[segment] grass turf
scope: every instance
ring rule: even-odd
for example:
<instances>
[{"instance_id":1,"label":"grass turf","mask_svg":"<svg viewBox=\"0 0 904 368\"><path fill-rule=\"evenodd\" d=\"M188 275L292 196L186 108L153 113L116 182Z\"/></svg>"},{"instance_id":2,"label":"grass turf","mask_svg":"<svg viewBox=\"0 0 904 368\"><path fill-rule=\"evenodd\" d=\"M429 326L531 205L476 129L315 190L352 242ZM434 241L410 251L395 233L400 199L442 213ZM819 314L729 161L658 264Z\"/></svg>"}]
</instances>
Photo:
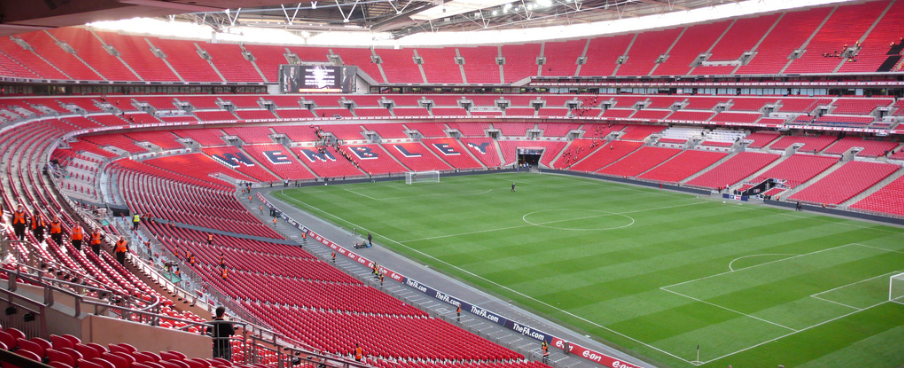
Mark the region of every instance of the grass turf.
<instances>
[{"instance_id":1,"label":"grass turf","mask_svg":"<svg viewBox=\"0 0 904 368\"><path fill-rule=\"evenodd\" d=\"M673 368L696 366L696 345L700 345L700 364L716 367L774 367L780 364L790 367L898 366L904 363L899 344L904 334L904 306L888 302L888 276L904 271L904 229L755 205L742 205L662 191L568 176L521 174L495 174L441 179L442 183L389 182L300 188L277 193L277 198L339 225L372 233L377 242L530 309ZM516 181L517 193L511 193L511 182Z\"/></svg>"}]
</instances>

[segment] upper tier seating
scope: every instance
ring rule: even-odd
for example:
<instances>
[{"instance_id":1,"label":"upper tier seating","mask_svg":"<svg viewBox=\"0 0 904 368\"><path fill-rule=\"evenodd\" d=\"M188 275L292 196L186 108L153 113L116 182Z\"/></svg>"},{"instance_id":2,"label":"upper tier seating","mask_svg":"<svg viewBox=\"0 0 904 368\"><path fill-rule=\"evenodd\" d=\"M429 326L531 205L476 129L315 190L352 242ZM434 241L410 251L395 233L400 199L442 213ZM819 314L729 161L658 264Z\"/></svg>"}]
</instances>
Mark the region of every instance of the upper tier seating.
<instances>
[{"instance_id":1,"label":"upper tier seating","mask_svg":"<svg viewBox=\"0 0 904 368\"><path fill-rule=\"evenodd\" d=\"M658 31L648 31L637 34L633 44L628 50L626 62L620 65L615 74L619 76L643 76L648 75L657 64L655 63L659 56L665 54L668 49L682 32L684 28L674 28Z\"/></svg>"},{"instance_id":2,"label":"upper tier seating","mask_svg":"<svg viewBox=\"0 0 904 368\"><path fill-rule=\"evenodd\" d=\"M148 131L144 132L130 132L124 135L138 142L148 142L158 146L165 150L185 148L184 146L175 139L178 138L168 131Z\"/></svg>"},{"instance_id":3,"label":"upper tier seating","mask_svg":"<svg viewBox=\"0 0 904 368\"><path fill-rule=\"evenodd\" d=\"M639 178L644 179L670 183L677 183L715 163L728 155L728 153L708 151L685 150L668 161L639 176Z\"/></svg>"},{"instance_id":4,"label":"upper tier seating","mask_svg":"<svg viewBox=\"0 0 904 368\"><path fill-rule=\"evenodd\" d=\"M838 71L841 73L864 72L875 72L879 70L878 66L882 65L889 57L888 53L890 50L888 44L900 42L901 33L900 31L904 24L904 3L895 2L877 25L871 30L866 38L862 43L862 48L857 52L856 56L857 62L845 62Z\"/></svg>"},{"instance_id":5,"label":"upper tier seating","mask_svg":"<svg viewBox=\"0 0 904 368\"><path fill-rule=\"evenodd\" d=\"M872 194L853 204L851 207L854 208L887 213L900 216L904 216L904 177L900 177Z\"/></svg>"},{"instance_id":6,"label":"upper tier seating","mask_svg":"<svg viewBox=\"0 0 904 368\"><path fill-rule=\"evenodd\" d=\"M187 82L225 82L207 61L201 58L197 51L198 47L195 42L165 39L148 37L151 43L162 51L166 56L166 60L179 75Z\"/></svg>"},{"instance_id":7,"label":"upper tier seating","mask_svg":"<svg viewBox=\"0 0 904 368\"><path fill-rule=\"evenodd\" d=\"M528 77L537 76L538 66L535 59L540 56L541 44L535 43L536 44L514 45L503 45L501 48L501 55L505 58L504 71L505 83L511 83L516 82Z\"/></svg>"},{"instance_id":8,"label":"upper tier seating","mask_svg":"<svg viewBox=\"0 0 904 368\"><path fill-rule=\"evenodd\" d=\"M501 83L498 64L496 66L496 58L498 55L498 48L495 46L480 46L476 47L458 47L459 55L464 58L464 62L463 66L468 84L497 84Z\"/></svg>"},{"instance_id":9,"label":"upper tier seating","mask_svg":"<svg viewBox=\"0 0 904 368\"><path fill-rule=\"evenodd\" d=\"M686 185L701 187L711 189L723 188L734 184L760 170L781 157L780 155L749 152L739 152L732 157L699 176L687 182Z\"/></svg>"},{"instance_id":10,"label":"upper tier seating","mask_svg":"<svg viewBox=\"0 0 904 368\"><path fill-rule=\"evenodd\" d=\"M541 123L538 128L543 131L542 135L545 137L564 137L570 132L574 130L578 130L581 126L581 124L571 123Z\"/></svg>"},{"instance_id":11,"label":"upper tier seating","mask_svg":"<svg viewBox=\"0 0 904 368\"><path fill-rule=\"evenodd\" d=\"M198 129L184 130L185 129L172 132L182 138L190 138L203 146L222 146L227 144L222 137L225 135L220 129Z\"/></svg>"},{"instance_id":12,"label":"upper tier seating","mask_svg":"<svg viewBox=\"0 0 904 368\"><path fill-rule=\"evenodd\" d=\"M669 57L654 70L651 75L687 75L690 71L689 66L697 57L700 53L701 49L709 49L722 35L733 22L732 20L710 23L706 23L690 27L680 37L669 52Z\"/></svg>"},{"instance_id":13,"label":"upper tier seating","mask_svg":"<svg viewBox=\"0 0 904 368\"><path fill-rule=\"evenodd\" d=\"M571 40L573 41L549 42L545 42L543 52L547 59L547 63L542 66L541 76L556 76L571 77L576 75L577 63L578 58L583 54L587 41L585 40Z\"/></svg>"},{"instance_id":14,"label":"upper tier seating","mask_svg":"<svg viewBox=\"0 0 904 368\"><path fill-rule=\"evenodd\" d=\"M900 165L855 161L850 161L817 182L790 196L788 200L793 200L819 204L826 204L837 205L853 197L887 177L900 168Z\"/></svg>"},{"instance_id":15,"label":"upper tier seating","mask_svg":"<svg viewBox=\"0 0 904 368\"><path fill-rule=\"evenodd\" d=\"M16 35L34 48L34 52L41 55L49 62L61 71L74 80L99 81L105 80L105 78L83 63L77 56L67 52L56 44L54 38L43 31L34 32Z\"/></svg>"},{"instance_id":16,"label":"upper tier seating","mask_svg":"<svg viewBox=\"0 0 904 368\"><path fill-rule=\"evenodd\" d=\"M423 60L422 66L427 79L428 83L448 83L459 84L463 83L459 67L455 62L456 52L455 48L417 48L418 54Z\"/></svg>"},{"instance_id":17,"label":"upper tier seating","mask_svg":"<svg viewBox=\"0 0 904 368\"><path fill-rule=\"evenodd\" d=\"M251 53L255 59L255 63L261 71L267 82L274 82L278 81L279 66L288 64L288 60L285 56L287 52L285 47L247 44L244 44L245 49Z\"/></svg>"},{"instance_id":18,"label":"upper tier seating","mask_svg":"<svg viewBox=\"0 0 904 368\"><path fill-rule=\"evenodd\" d=\"M832 9L831 7L823 7L810 10L795 11L787 12L762 41L757 49L757 53L747 65L740 66L737 70L736 74L778 74L788 63L788 57L795 50L801 47L828 15Z\"/></svg>"},{"instance_id":19,"label":"upper tier seating","mask_svg":"<svg viewBox=\"0 0 904 368\"><path fill-rule=\"evenodd\" d=\"M791 73L832 73L843 59L832 57L823 57L824 53L844 52L843 45L853 46L859 40L888 5L887 1L879 1L840 7L835 11L806 46L807 51L799 58L792 61L786 72Z\"/></svg>"},{"instance_id":20,"label":"upper tier seating","mask_svg":"<svg viewBox=\"0 0 904 368\"><path fill-rule=\"evenodd\" d=\"M634 38L634 34L627 34L611 37L597 37L590 40L586 54L587 60L585 64L581 66L580 76L611 76L615 69L619 57L623 55Z\"/></svg>"},{"instance_id":21,"label":"upper tier seating","mask_svg":"<svg viewBox=\"0 0 904 368\"><path fill-rule=\"evenodd\" d=\"M768 14L761 16L737 19L729 29L713 47L708 61L728 61L739 60L744 52L750 51L763 37L775 21L779 18L780 14ZM736 66L730 65L725 66L700 66L695 68L690 74L695 75L725 75L730 74L735 70Z\"/></svg>"},{"instance_id":22,"label":"upper tier seating","mask_svg":"<svg viewBox=\"0 0 904 368\"><path fill-rule=\"evenodd\" d=\"M794 154L769 170L750 180L753 183L758 183L767 179L781 179L786 180L785 185L790 188L794 188L806 182L829 168L839 161L833 157L807 155L805 154Z\"/></svg>"},{"instance_id":23,"label":"upper tier seating","mask_svg":"<svg viewBox=\"0 0 904 368\"><path fill-rule=\"evenodd\" d=\"M103 74L106 79L118 81L139 81L140 79L133 73L116 57L112 55L105 49L103 43L89 31L83 28L73 27L66 27L49 30L48 31L53 37L68 44L78 51L78 56L94 69Z\"/></svg>"},{"instance_id":24,"label":"upper tier seating","mask_svg":"<svg viewBox=\"0 0 904 368\"><path fill-rule=\"evenodd\" d=\"M145 81L155 81L178 82L180 81L179 77L167 66L163 59L159 58L153 53L144 37L140 37L121 35L114 32L110 32L96 31L95 34L102 39L104 43L114 48L120 53L120 57Z\"/></svg>"},{"instance_id":25,"label":"upper tier seating","mask_svg":"<svg viewBox=\"0 0 904 368\"><path fill-rule=\"evenodd\" d=\"M414 61L414 49L401 49L397 50L391 49L378 49L374 52L381 57L382 61L381 65L389 83L425 83L422 77L418 66Z\"/></svg>"},{"instance_id":26,"label":"upper tier seating","mask_svg":"<svg viewBox=\"0 0 904 368\"><path fill-rule=\"evenodd\" d=\"M210 55L212 63L228 82L263 82L263 78L254 68L250 61L244 58L242 46L235 44L206 43L200 46Z\"/></svg>"}]
</instances>

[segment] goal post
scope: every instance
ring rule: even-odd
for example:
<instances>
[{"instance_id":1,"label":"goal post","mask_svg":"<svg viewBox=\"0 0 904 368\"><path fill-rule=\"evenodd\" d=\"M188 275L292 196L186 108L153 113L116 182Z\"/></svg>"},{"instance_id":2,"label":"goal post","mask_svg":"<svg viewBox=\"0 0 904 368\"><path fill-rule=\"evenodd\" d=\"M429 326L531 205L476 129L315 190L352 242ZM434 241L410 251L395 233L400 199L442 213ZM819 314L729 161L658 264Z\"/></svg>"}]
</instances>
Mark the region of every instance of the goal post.
<instances>
[{"instance_id":1,"label":"goal post","mask_svg":"<svg viewBox=\"0 0 904 368\"><path fill-rule=\"evenodd\" d=\"M410 185L415 183L426 182L440 182L440 171L426 171L410 172L406 172L405 181L406 179L406 184Z\"/></svg>"},{"instance_id":2,"label":"goal post","mask_svg":"<svg viewBox=\"0 0 904 368\"><path fill-rule=\"evenodd\" d=\"M889 284L889 302L904 304L904 273L900 273L890 277Z\"/></svg>"}]
</instances>

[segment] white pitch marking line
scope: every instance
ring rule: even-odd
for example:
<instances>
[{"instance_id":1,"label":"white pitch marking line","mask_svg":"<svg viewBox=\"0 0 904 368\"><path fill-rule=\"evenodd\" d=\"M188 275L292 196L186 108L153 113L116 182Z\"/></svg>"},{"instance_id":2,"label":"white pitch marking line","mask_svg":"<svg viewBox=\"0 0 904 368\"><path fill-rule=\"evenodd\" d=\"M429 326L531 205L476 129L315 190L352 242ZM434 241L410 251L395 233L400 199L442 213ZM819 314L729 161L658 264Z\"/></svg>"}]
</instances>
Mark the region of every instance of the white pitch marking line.
<instances>
[{"instance_id":1,"label":"white pitch marking line","mask_svg":"<svg viewBox=\"0 0 904 368\"><path fill-rule=\"evenodd\" d=\"M764 256L793 256L796 254L772 254L766 253L768 254L758 254L743 256L736 258L729 263L729 268L731 272L735 271L732 266L733 263L738 260L746 258Z\"/></svg>"},{"instance_id":2,"label":"white pitch marking line","mask_svg":"<svg viewBox=\"0 0 904 368\"><path fill-rule=\"evenodd\" d=\"M813 294L815 295L811 295L811 297L819 300L839 305L853 309L859 311L863 309L856 307L846 304L826 299L815 296L820 294Z\"/></svg>"},{"instance_id":3,"label":"white pitch marking line","mask_svg":"<svg viewBox=\"0 0 904 368\"><path fill-rule=\"evenodd\" d=\"M680 293L670 290L664 287L660 287L661 290L675 294L679 296L687 298L695 301L713 306L731 312L741 315L764 322L786 329L797 332L799 330L792 328L761 318L745 313L729 308L706 301Z\"/></svg>"},{"instance_id":4,"label":"white pitch marking line","mask_svg":"<svg viewBox=\"0 0 904 368\"><path fill-rule=\"evenodd\" d=\"M519 225L515 226L491 229L469 232L444 235L439 236L407 240L401 241L405 243L426 240L431 240L466 235L498 231L534 226L529 224L527 225ZM686 204L649 209L621 212L611 214L618 215L665 209L708 203L710 202L697 202ZM599 216L592 216L563 220L559 220L540 224L551 224L560 222L608 216L606 215L601 215Z\"/></svg>"},{"instance_id":5,"label":"white pitch marking line","mask_svg":"<svg viewBox=\"0 0 904 368\"><path fill-rule=\"evenodd\" d=\"M737 272L762 266L779 262L785 261L791 259L819 253L844 247L857 244L855 243L851 243L843 245L824 249L808 253L800 254L785 258L773 261L763 263L752 266L747 267L736 270L719 273L695 279L689 280L682 282L664 286L661 288L667 288L682 285L688 283L716 277L734 272Z\"/></svg>"},{"instance_id":6,"label":"white pitch marking line","mask_svg":"<svg viewBox=\"0 0 904 368\"><path fill-rule=\"evenodd\" d=\"M880 275L865 279L844 285L831 289L824 291L819 293L813 294L813 296L827 293L840 289L853 285L864 282L874 279L897 273L900 273L900 271L892 271L894 272L890 272Z\"/></svg>"},{"instance_id":7,"label":"white pitch marking line","mask_svg":"<svg viewBox=\"0 0 904 368\"><path fill-rule=\"evenodd\" d=\"M547 307L605 330L672 357L685 362L691 365L691 361L622 333L572 313L530 296L506 286L493 281L440 259L375 232L371 231L375 235L381 237L438 262L445 264L466 274L482 280L530 300L534 301ZM366 231L366 229L330 213L311 205L289 197L290 201L304 205L359 228Z\"/></svg>"},{"instance_id":8,"label":"white pitch marking line","mask_svg":"<svg viewBox=\"0 0 904 368\"><path fill-rule=\"evenodd\" d=\"M368 198L372 200L379 200L375 198L358 192L348 189L342 189L348 192L362 196Z\"/></svg>"},{"instance_id":9,"label":"white pitch marking line","mask_svg":"<svg viewBox=\"0 0 904 368\"><path fill-rule=\"evenodd\" d=\"M864 247L876 249L885 251L897 253L904 254L904 251L900 251L896 250L888 249L880 247L867 245L858 243L853 243L855 244Z\"/></svg>"},{"instance_id":10,"label":"white pitch marking line","mask_svg":"<svg viewBox=\"0 0 904 368\"><path fill-rule=\"evenodd\" d=\"M720 356L702 363L707 364L711 362L749 350L784 338L820 326L849 316L884 304L889 303L889 301L884 301L868 307L856 310L846 314L806 327L795 332L793 332L768 340L737 351Z\"/></svg>"}]
</instances>

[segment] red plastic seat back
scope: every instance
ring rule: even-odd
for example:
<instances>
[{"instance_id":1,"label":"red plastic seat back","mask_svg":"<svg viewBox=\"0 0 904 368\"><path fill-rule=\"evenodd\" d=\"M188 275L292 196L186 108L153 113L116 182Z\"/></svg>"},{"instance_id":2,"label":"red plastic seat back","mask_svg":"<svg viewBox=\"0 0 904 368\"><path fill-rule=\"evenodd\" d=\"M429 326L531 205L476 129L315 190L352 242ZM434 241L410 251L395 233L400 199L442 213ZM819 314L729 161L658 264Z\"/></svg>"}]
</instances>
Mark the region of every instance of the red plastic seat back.
<instances>
[{"instance_id":1,"label":"red plastic seat back","mask_svg":"<svg viewBox=\"0 0 904 368\"><path fill-rule=\"evenodd\" d=\"M21 338L22 339L26 339L26 335L21 331L14 328L9 328L4 331L8 333L17 339Z\"/></svg>"},{"instance_id":2,"label":"red plastic seat back","mask_svg":"<svg viewBox=\"0 0 904 368\"><path fill-rule=\"evenodd\" d=\"M103 358L93 358L91 361L101 366L100 368L117 368L114 364L107 360Z\"/></svg>"},{"instance_id":3,"label":"red plastic seat back","mask_svg":"<svg viewBox=\"0 0 904 368\"><path fill-rule=\"evenodd\" d=\"M93 361L94 357L90 360L78 360L77 363L79 368L104 368L104 366L97 363Z\"/></svg>"},{"instance_id":4,"label":"red plastic seat back","mask_svg":"<svg viewBox=\"0 0 904 368\"><path fill-rule=\"evenodd\" d=\"M62 348L57 350L67 354L68 355L73 358L73 361L76 362L80 359L83 359L84 357L81 353L76 350L72 348Z\"/></svg>"},{"instance_id":5,"label":"red plastic seat back","mask_svg":"<svg viewBox=\"0 0 904 368\"><path fill-rule=\"evenodd\" d=\"M82 342L81 341L78 337L71 335L67 334L60 336L68 340L74 345L80 344Z\"/></svg>"},{"instance_id":6,"label":"red plastic seat back","mask_svg":"<svg viewBox=\"0 0 904 368\"><path fill-rule=\"evenodd\" d=\"M161 351L159 354L161 360L167 360L165 361L174 360L180 360L183 358L179 356L168 351Z\"/></svg>"},{"instance_id":7,"label":"red plastic seat back","mask_svg":"<svg viewBox=\"0 0 904 368\"><path fill-rule=\"evenodd\" d=\"M50 340L53 348L58 350L62 348L73 348L76 346L71 341L61 336L55 335L51 335Z\"/></svg>"},{"instance_id":8,"label":"red plastic seat back","mask_svg":"<svg viewBox=\"0 0 904 368\"><path fill-rule=\"evenodd\" d=\"M65 363L57 361L51 361L53 362L49 362L48 365L54 368L74 368L74 366L69 365Z\"/></svg>"},{"instance_id":9,"label":"red plastic seat back","mask_svg":"<svg viewBox=\"0 0 904 368\"><path fill-rule=\"evenodd\" d=\"M75 347L75 350L82 354L84 360L89 360L100 356L100 353L93 347L81 344L77 344Z\"/></svg>"},{"instance_id":10,"label":"red plastic seat back","mask_svg":"<svg viewBox=\"0 0 904 368\"><path fill-rule=\"evenodd\" d=\"M17 346L16 338L12 335L6 332L2 331L0 331L0 342L2 342L6 346L8 350L16 348Z\"/></svg>"},{"instance_id":11,"label":"red plastic seat back","mask_svg":"<svg viewBox=\"0 0 904 368\"><path fill-rule=\"evenodd\" d=\"M103 359L113 364L117 368L130 368L130 362L124 358L120 356L114 354L108 353L102 355Z\"/></svg>"},{"instance_id":12,"label":"red plastic seat back","mask_svg":"<svg viewBox=\"0 0 904 368\"><path fill-rule=\"evenodd\" d=\"M66 364L70 366L75 366L75 360L69 355L61 351L52 348L47 350L46 352L49 362L61 362Z\"/></svg>"},{"instance_id":13,"label":"red plastic seat back","mask_svg":"<svg viewBox=\"0 0 904 368\"><path fill-rule=\"evenodd\" d=\"M38 356L39 360L45 356L44 348L38 344L34 342L19 338L17 341L19 348L20 349L16 351L29 351L33 353Z\"/></svg>"}]
</instances>

